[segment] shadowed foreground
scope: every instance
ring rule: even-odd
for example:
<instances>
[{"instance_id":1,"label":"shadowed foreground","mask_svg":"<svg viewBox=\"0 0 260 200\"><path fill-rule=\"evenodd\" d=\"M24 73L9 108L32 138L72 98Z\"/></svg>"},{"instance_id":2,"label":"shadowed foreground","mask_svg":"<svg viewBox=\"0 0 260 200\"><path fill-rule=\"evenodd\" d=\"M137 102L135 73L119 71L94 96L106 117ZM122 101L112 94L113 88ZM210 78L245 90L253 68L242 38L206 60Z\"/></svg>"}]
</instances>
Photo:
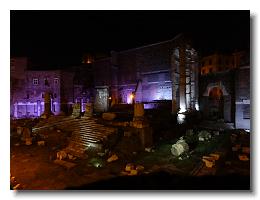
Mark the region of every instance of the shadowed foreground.
<instances>
[{"instance_id":1,"label":"shadowed foreground","mask_svg":"<svg viewBox=\"0 0 260 200\"><path fill-rule=\"evenodd\" d=\"M133 176L126 176L118 177L103 181L101 181L86 185L83 185L79 187L71 187L65 189L74 190L135 190L250 190L250 177L233 174L228 176L205 176L201 177L183 176L172 175L166 172L158 172L147 175Z\"/></svg>"}]
</instances>

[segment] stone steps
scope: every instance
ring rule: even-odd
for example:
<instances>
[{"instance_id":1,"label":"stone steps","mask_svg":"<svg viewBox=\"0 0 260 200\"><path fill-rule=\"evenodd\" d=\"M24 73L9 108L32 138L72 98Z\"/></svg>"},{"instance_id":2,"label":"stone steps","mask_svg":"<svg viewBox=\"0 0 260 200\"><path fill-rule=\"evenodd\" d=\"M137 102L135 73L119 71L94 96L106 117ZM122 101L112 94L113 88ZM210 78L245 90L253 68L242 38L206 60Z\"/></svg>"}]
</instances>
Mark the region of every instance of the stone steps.
<instances>
[{"instance_id":1,"label":"stone steps","mask_svg":"<svg viewBox=\"0 0 260 200\"><path fill-rule=\"evenodd\" d=\"M101 124L98 124L96 119L87 117L76 119L72 117L57 117L59 118L54 118L38 124L33 128L33 132L47 131L52 127L56 127L56 128L68 131L72 131L72 135L68 147L66 147L66 151L73 155L78 156L83 155L86 150L91 146L96 146L100 147L108 140L108 136L116 133L116 129L111 127L107 127Z\"/></svg>"}]
</instances>

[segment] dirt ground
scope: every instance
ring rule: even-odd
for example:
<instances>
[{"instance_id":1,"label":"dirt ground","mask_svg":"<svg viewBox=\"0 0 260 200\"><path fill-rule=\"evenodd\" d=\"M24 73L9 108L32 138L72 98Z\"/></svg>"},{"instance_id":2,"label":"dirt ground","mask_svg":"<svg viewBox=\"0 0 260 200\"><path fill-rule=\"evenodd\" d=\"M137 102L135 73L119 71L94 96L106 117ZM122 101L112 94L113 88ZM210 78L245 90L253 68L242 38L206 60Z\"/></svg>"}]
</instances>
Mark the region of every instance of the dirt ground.
<instances>
[{"instance_id":1,"label":"dirt ground","mask_svg":"<svg viewBox=\"0 0 260 200\"><path fill-rule=\"evenodd\" d=\"M45 146L38 146L36 142L28 146L21 141L19 137L12 135L11 140L11 153L10 157L11 171L11 176L15 178L15 183L10 184L13 186L20 184L17 189L24 190L61 190L71 188L75 188L82 189L82 185L90 185L97 182L104 181L108 181L118 177L121 177L126 165L130 161L120 157L117 161L110 163L106 162L107 157L89 157L85 159L79 159L75 160L76 166L69 170L62 166L55 164L56 154L57 150L61 149L68 144L66 138L63 133L58 133L54 130L48 133ZM141 175L162 171L175 175L186 176L225 176L234 175L250 177L250 153L248 161L240 161L238 158L240 151L232 151L232 147L237 144L241 146L250 146L250 139L249 135L242 134L231 131L218 136L210 142L201 142L194 148L189 151L194 152L181 159L172 156L170 149L172 144L176 141L163 141L158 143L154 148L152 152L140 152L131 159L135 164L144 166L144 170ZM212 168L207 168L201 160L202 156L215 151L222 152L220 160L216 162L216 166ZM96 167L92 160L102 163L102 167ZM232 133L237 135L234 141L230 140Z\"/></svg>"}]
</instances>

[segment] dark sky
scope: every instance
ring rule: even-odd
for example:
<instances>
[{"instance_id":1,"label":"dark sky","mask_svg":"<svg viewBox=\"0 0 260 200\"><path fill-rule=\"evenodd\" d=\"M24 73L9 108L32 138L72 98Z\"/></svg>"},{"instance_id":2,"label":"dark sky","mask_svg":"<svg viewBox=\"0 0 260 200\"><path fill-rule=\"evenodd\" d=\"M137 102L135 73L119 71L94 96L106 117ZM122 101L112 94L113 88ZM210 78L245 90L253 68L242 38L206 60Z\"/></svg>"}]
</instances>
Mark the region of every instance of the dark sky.
<instances>
[{"instance_id":1,"label":"dark sky","mask_svg":"<svg viewBox=\"0 0 260 200\"><path fill-rule=\"evenodd\" d=\"M112 50L118 51L136 47L157 42L171 39L181 32L190 34L194 42L194 47L199 51L201 55L205 55L215 51L231 51L235 49L249 49L250 43L250 11L11 11L11 56L29 56L33 63L42 65L55 67L80 63L83 52L102 55L107 54Z\"/></svg>"}]
</instances>

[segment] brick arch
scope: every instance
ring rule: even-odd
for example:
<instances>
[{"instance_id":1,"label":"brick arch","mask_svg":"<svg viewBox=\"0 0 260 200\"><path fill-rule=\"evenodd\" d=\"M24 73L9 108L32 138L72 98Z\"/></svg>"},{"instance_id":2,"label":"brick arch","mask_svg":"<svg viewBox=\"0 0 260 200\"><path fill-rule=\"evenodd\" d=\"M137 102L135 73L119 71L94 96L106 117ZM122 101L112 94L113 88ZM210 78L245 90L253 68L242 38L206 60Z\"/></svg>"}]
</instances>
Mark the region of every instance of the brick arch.
<instances>
[{"instance_id":1,"label":"brick arch","mask_svg":"<svg viewBox=\"0 0 260 200\"><path fill-rule=\"evenodd\" d=\"M211 90L216 87L221 89L221 90L223 94L223 96L228 96L229 94L226 89L222 82L220 81L221 82L210 83L208 84L204 93L203 92L203 96L209 96Z\"/></svg>"}]
</instances>

